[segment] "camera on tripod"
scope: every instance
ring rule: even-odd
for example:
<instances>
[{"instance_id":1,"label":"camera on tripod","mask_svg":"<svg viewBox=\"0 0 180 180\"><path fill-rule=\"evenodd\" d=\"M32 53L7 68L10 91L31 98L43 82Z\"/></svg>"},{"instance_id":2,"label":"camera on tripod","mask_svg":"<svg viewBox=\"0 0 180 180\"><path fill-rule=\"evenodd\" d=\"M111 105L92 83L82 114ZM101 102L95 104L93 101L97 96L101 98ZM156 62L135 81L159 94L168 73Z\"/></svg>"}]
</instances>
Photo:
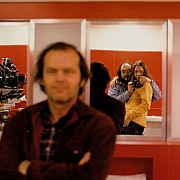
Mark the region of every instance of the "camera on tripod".
<instances>
[{"instance_id":1,"label":"camera on tripod","mask_svg":"<svg viewBox=\"0 0 180 180\"><path fill-rule=\"evenodd\" d=\"M142 85L139 80L140 79L135 80L132 82L132 86L135 88L139 88L143 87L143 83Z\"/></svg>"},{"instance_id":2,"label":"camera on tripod","mask_svg":"<svg viewBox=\"0 0 180 180\"><path fill-rule=\"evenodd\" d=\"M19 73L19 71L13 63L11 58L2 58L2 63L0 63L0 88L22 88L25 84L26 83L25 80L25 75L21 73Z\"/></svg>"},{"instance_id":3,"label":"camera on tripod","mask_svg":"<svg viewBox=\"0 0 180 180\"><path fill-rule=\"evenodd\" d=\"M2 62L0 64L0 101L14 98L19 98L23 96L22 92L24 91L23 87L26 83L26 78L24 74L20 73L18 69L16 67L11 58L1 58Z\"/></svg>"}]
</instances>

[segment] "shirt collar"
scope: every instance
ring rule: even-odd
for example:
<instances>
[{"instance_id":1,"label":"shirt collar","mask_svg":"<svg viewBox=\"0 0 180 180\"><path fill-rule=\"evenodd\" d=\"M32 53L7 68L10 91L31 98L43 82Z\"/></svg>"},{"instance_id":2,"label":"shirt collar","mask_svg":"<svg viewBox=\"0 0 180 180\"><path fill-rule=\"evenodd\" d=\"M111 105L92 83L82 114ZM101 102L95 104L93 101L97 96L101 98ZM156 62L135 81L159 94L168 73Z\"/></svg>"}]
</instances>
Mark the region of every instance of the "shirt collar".
<instances>
[{"instance_id":1,"label":"shirt collar","mask_svg":"<svg viewBox=\"0 0 180 180\"><path fill-rule=\"evenodd\" d=\"M48 127L51 126L50 119L49 120L50 112L49 106L47 101L43 104L45 105L41 107L40 113L40 117L42 121L43 125L43 126L47 127L48 125ZM58 125L66 124L71 118L74 111L76 111L78 104L77 106L77 102L69 111L65 116L60 118L57 123L53 124L53 126L60 126Z\"/></svg>"}]
</instances>

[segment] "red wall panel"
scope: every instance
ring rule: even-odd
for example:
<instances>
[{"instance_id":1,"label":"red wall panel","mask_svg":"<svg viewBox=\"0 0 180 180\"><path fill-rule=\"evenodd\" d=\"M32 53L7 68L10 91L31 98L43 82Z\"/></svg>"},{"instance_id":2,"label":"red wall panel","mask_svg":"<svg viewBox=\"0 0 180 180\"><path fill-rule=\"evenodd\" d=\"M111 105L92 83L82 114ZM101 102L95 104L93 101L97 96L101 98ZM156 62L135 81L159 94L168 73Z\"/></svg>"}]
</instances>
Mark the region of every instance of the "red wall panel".
<instances>
[{"instance_id":1,"label":"red wall panel","mask_svg":"<svg viewBox=\"0 0 180 180\"><path fill-rule=\"evenodd\" d=\"M109 172L112 175L132 175L144 173L147 175L147 180L152 180L153 168L153 158L123 158L118 157L120 158L113 158L113 160Z\"/></svg>"},{"instance_id":2,"label":"red wall panel","mask_svg":"<svg viewBox=\"0 0 180 180\"><path fill-rule=\"evenodd\" d=\"M13 59L13 63L15 64L17 69L18 69L20 73L22 73L26 75L27 71L27 45L0 45L0 58L5 57L11 58ZM24 87L25 90L24 91L25 95L26 93L26 84Z\"/></svg>"},{"instance_id":3,"label":"red wall panel","mask_svg":"<svg viewBox=\"0 0 180 180\"><path fill-rule=\"evenodd\" d=\"M112 2L107 2L43 2L35 2L37 3L29 2L23 2L19 3L13 2L4 2L0 3L0 19L21 19L44 18L89 18L91 19L96 18L100 19L111 18L121 18L128 19L126 18L135 19L133 18L140 19L158 19L175 18L180 18L180 2Z\"/></svg>"},{"instance_id":4,"label":"red wall panel","mask_svg":"<svg viewBox=\"0 0 180 180\"><path fill-rule=\"evenodd\" d=\"M135 174L144 173L147 175L147 180L176 180L172 178L174 177L178 177L179 173L178 172L178 168L172 169L174 166L178 167L180 161L176 159L175 161L175 153L172 159L172 154L173 150L177 150L176 151L180 150L180 146L176 145L172 146L168 144L160 142L159 143L151 142L145 143L139 142L133 143L135 142L121 142L121 144L116 144L115 150L114 152L114 156L109 172L109 174L116 175L131 175ZM171 171L177 173L175 176L172 172L172 176L169 178L168 176L169 174L168 168L169 169L173 170ZM172 166L170 167L168 166L169 162Z\"/></svg>"},{"instance_id":5,"label":"red wall panel","mask_svg":"<svg viewBox=\"0 0 180 180\"><path fill-rule=\"evenodd\" d=\"M147 65L150 73L153 79L157 82L163 81L162 80L162 54L161 52L157 52L141 51L142 52L136 51L115 51L115 66L118 67L121 63L126 61L130 62L134 64L136 61L140 60L144 61Z\"/></svg>"},{"instance_id":6,"label":"red wall panel","mask_svg":"<svg viewBox=\"0 0 180 180\"><path fill-rule=\"evenodd\" d=\"M114 51L102 50L92 50L91 53L91 62L96 61L104 63L104 64L108 69L110 73L111 76L115 75L114 74L115 69L116 71L115 66L115 64Z\"/></svg>"}]
</instances>

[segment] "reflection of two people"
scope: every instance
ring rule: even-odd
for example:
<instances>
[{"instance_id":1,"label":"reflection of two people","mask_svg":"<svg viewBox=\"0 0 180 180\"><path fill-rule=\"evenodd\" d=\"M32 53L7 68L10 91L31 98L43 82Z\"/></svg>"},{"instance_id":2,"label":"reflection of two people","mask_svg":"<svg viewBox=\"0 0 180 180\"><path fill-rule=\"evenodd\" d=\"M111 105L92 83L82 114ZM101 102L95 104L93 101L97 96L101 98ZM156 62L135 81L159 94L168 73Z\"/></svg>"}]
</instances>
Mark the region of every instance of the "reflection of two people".
<instances>
[{"instance_id":1,"label":"reflection of two people","mask_svg":"<svg viewBox=\"0 0 180 180\"><path fill-rule=\"evenodd\" d=\"M146 127L146 117L151 105L151 102L160 99L161 95L161 92L159 88L156 84L152 79L150 75L147 67L145 63L141 61L137 61L133 67L130 63L126 62L120 65L117 73L118 77L114 78L111 82L110 87L108 90L108 95L125 103L126 111L126 115L124 121L124 126L120 134L142 135L145 127Z\"/></svg>"}]
</instances>

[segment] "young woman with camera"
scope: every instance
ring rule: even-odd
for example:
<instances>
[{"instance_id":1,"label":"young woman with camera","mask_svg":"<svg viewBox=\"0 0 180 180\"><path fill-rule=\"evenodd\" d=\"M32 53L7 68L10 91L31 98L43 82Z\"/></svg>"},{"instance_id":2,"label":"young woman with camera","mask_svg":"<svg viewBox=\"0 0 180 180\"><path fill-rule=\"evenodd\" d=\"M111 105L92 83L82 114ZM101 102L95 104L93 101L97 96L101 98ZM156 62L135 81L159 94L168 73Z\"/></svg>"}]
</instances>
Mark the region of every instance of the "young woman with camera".
<instances>
[{"instance_id":1,"label":"young woman with camera","mask_svg":"<svg viewBox=\"0 0 180 180\"><path fill-rule=\"evenodd\" d=\"M138 79L141 84L141 77L143 76L148 78L151 79L151 77L149 73L147 65L143 62L142 61L138 61L134 64L133 69L132 78L132 82L129 82L130 85L133 86L134 90L129 99L125 104L126 110L126 114L124 122L122 134L141 135L143 135L144 129L145 127L146 129L146 119L147 113L149 110L151 106L153 92L152 87L149 82L145 82L142 87L137 86L137 81Z\"/></svg>"}]
</instances>

